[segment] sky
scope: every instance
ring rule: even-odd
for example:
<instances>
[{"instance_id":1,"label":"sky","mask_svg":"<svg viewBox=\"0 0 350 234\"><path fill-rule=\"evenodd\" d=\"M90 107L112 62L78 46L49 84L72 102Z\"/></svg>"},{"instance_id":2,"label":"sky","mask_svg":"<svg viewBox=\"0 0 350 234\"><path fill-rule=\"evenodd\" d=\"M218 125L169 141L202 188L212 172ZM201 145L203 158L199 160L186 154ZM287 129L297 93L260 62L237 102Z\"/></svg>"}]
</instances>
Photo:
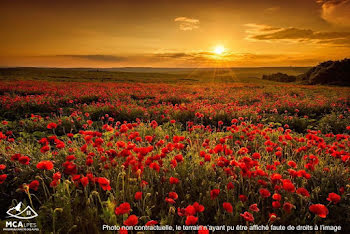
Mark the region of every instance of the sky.
<instances>
[{"instance_id":1,"label":"sky","mask_svg":"<svg viewBox=\"0 0 350 234\"><path fill-rule=\"evenodd\" d=\"M350 0L209 0L97 0L69 0L0 0L0 66L78 67L240 67L281 66L312 66L326 60L336 60L350 57Z\"/></svg>"}]
</instances>

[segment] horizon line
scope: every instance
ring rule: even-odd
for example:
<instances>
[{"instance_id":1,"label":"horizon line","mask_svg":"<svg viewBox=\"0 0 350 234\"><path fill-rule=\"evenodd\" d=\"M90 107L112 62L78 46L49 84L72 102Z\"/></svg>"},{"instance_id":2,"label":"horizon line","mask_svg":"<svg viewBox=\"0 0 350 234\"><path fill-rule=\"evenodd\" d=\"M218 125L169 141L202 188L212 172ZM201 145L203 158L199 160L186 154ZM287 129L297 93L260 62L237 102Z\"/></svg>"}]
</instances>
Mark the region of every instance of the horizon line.
<instances>
[{"instance_id":1,"label":"horizon line","mask_svg":"<svg viewBox=\"0 0 350 234\"><path fill-rule=\"evenodd\" d=\"M45 66L0 66L0 69L7 68L45 68L66 69L112 69L133 68L139 68L160 69L220 69L241 68L306 68L316 66L314 65L310 65L308 66L240 66L234 67L236 66L228 67L161 67L141 66L133 66L113 67L65 67Z\"/></svg>"}]
</instances>

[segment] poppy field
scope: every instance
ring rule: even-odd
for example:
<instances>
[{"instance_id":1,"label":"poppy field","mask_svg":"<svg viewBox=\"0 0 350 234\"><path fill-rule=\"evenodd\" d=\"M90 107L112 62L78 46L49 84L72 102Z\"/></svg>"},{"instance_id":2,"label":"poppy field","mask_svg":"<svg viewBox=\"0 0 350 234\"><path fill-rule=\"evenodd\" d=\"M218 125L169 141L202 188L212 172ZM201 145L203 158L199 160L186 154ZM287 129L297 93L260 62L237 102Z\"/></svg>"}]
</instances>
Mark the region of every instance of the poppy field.
<instances>
[{"instance_id":1,"label":"poppy field","mask_svg":"<svg viewBox=\"0 0 350 234\"><path fill-rule=\"evenodd\" d=\"M291 84L239 83L197 83L85 82L12 81L1 81L0 86L0 209L1 226L6 222L6 211L20 201L32 207L38 214L35 221L42 232L65 233L99 233L103 225L132 226L219 225L335 225L347 230L350 219L350 136L350 88L319 86L306 86Z\"/></svg>"}]
</instances>

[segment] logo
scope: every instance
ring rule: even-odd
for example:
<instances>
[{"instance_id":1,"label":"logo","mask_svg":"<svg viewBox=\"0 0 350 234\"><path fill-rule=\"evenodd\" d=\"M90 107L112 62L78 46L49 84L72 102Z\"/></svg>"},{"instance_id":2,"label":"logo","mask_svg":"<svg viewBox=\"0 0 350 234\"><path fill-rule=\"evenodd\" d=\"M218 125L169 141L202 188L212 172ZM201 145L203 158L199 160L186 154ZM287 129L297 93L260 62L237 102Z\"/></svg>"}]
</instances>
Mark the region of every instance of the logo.
<instances>
[{"instance_id":1,"label":"logo","mask_svg":"<svg viewBox=\"0 0 350 234\"><path fill-rule=\"evenodd\" d=\"M22 211L22 201L15 206L16 207L11 208L6 212L9 216L10 217L20 219L25 219L25 220L34 218L38 216L38 214L29 206L25 207ZM17 211L17 213L13 213L16 211Z\"/></svg>"},{"instance_id":2,"label":"logo","mask_svg":"<svg viewBox=\"0 0 350 234\"><path fill-rule=\"evenodd\" d=\"M26 206L21 202L16 205L16 206L9 209L6 213L8 216L7 218L12 219L10 218L20 219L18 220L10 220L6 221L6 225L3 229L3 231L39 231L39 228L37 228L37 223L34 223L27 221L34 218L38 216L36 212L33 208L29 206L24 207Z\"/></svg>"}]
</instances>

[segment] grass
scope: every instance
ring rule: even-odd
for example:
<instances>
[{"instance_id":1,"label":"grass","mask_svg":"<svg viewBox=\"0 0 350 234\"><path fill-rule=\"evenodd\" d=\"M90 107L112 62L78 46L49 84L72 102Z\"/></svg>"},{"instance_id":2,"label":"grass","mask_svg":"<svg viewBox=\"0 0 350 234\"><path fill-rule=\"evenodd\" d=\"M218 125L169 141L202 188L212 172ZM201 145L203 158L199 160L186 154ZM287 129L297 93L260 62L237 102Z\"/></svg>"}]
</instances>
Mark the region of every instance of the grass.
<instances>
[{"instance_id":1,"label":"grass","mask_svg":"<svg viewBox=\"0 0 350 234\"><path fill-rule=\"evenodd\" d=\"M141 82L184 83L189 84L197 82L247 82L274 83L261 79L262 75L278 72L285 72L289 74L299 74L307 70L307 68L301 67L284 67L278 68L223 68L211 69L207 68L197 69L176 69L148 68L150 69L140 68L110 69L76 68L77 69L46 68L0 68L0 80L6 81L19 81L23 80L44 81L69 82L77 81L78 82L92 82L96 81L101 82Z\"/></svg>"}]
</instances>

